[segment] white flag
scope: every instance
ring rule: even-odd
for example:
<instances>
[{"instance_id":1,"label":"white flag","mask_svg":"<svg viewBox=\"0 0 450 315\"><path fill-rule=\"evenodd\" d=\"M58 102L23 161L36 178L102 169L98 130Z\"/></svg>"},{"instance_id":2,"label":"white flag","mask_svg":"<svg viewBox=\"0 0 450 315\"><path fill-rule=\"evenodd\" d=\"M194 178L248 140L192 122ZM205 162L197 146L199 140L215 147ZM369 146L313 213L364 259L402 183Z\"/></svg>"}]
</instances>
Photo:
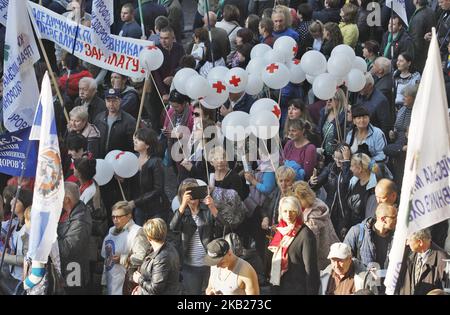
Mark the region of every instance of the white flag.
<instances>
[{"instance_id":1,"label":"white flag","mask_svg":"<svg viewBox=\"0 0 450 315\"><path fill-rule=\"evenodd\" d=\"M393 8L393 11L402 19L406 26L408 26L408 21L407 17L405 4L405 0L386 0L386 6L390 8Z\"/></svg>"},{"instance_id":2,"label":"white flag","mask_svg":"<svg viewBox=\"0 0 450 315\"><path fill-rule=\"evenodd\" d=\"M4 0L0 1L0 24L6 26L7 16L7 12L9 1L10 0Z\"/></svg>"},{"instance_id":3,"label":"white flag","mask_svg":"<svg viewBox=\"0 0 450 315\"><path fill-rule=\"evenodd\" d=\"M450 133L448 107L441 65L441 59L435 30L433 27L428 57L412 112L411 120L408 137L408 145L398 218L392 246L389 256L389 264L385 281L386 294L394 294L404 253L406 238L413 233L450 218Z\"/></svg>"},{"instance_id":4,"label":"white flag","mask_svg":"<svg viewBox=\"0 0 450 315\"><path fill-rule=\"evenodd\" d=\"M5 127L10 131L14 131L31 126L39 93L38 85L33 65L40 58L34 37L27 11L26 0L9 1L4 54L5 54L3 82L3 122Z\"/></svg>"},{"instance_id":5,"label":"white flag","mask_svg":"<svg viewBox=\"0 0 450 315\"><path fill-rule=\"evenodd\" d=\"M91 24L93 40L93 44L98 47L103 51L106 56L110 56L112 48L110 47L113 41L110 32L110 27L113 22L113 0L94 0L92 4L92 22Z\"/></svg>"},{"instance_id":6,"label":"white flag","mask_svg":"<svg viewBox=\"0 0 450 315\"><path fill-rule=\"evenodd\" d=\"M64 196L64 185L61 160L54 112L53 99L48 71L44 77L42 84L42 90L31 133L30 139L34 139L39 136L39 144L38 159L36 171L36 177L31 214L31 224L28 256L34 261L46 263L53 244L57 238L57 228L62 209Z\"/></svg>"}]
</instances>

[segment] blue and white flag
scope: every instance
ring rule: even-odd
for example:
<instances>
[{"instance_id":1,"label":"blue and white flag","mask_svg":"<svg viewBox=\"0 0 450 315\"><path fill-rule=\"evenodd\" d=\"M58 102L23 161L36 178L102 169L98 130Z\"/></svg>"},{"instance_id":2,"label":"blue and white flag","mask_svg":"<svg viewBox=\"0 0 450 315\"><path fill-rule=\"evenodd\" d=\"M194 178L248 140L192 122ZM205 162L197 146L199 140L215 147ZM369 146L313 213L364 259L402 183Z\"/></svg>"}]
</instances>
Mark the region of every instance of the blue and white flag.
<instances>
[{"instance_id":1,"label":"blue and white flag","mask_svg":"<svg viewBox=\"0 0 450 315\"><path fill-rule=\"evenodd\" d=\"M393 9L394 12L402 19L406 26L408 26L408 22L405 3L406 0L386 0L386 6Z\"/></svg>"},{"instance_id":2,"label":"blue and white flag","mask_svg":"<svg viewBox=\"0 0 450 315\"><path fill-rule=\"evenodd\" d=\"M34 261L42 263L46 263L53 244L57 239L57 227L62 209L64 196L64 184L61 160L54 112L53 99L49 77L47 72L44 77L42 84L42 89L37 111L31 132L30 139L40 139L35 183L31 215L31 224L28 256Z\"/></svg>"},{"instance_id":3,"label":"blue and white flag","mask_svg":"<svg viewBox=\"0 0 450 315\"><path fill-rule=\"evenodd\" d=\"M4 54L3 87L3 122L5 127L10 131L14 131L31 126L39 93L38 85L33 65L40 57L36 44L27 11L27 0L17 0L15 1L9 1Z\"/></svg>"},{"instance_id":4,"label":"blue and white flag","mask_svg":"<svg viewBox=\"0 0 450 315\"><path fill-rule=\"evenodd\" d=\"M7 16L9 0L1 0L0 3L0 24L6 26Z\"/></svg>"},{"instance_id":5,"label":"blue and white flag","mask_svg":"<svg viewBox=\"0 0 450 315\"><path fill-rule=\"evenodd\" d=\"M103 51L106 56L110 56L112 48L111 47L113 40L110 33L110 27L114 21L113 10L113 0L94 0L92 4L92 20L91 24L93 44L98 47Z\"/></svg>"},{"instance_id":6,"label":"blue and white flag","mask_svg":"<svg viewBox=\"0 0 450 315\"><path fill-rule=\"evenodd\" d=\"M24 177L34 177L36 172L37 142L33 141L30 145L31 146L29 150L28 156L26 159L26 153L29 143L29 138L31 127L30 127L10 133L7 133L0 135L0 173L7 174L13 176L21 176L22 168L25 167Z\"/></svg>"},{"instance_id":7,"label":"blue and white flag","mask_svg":"<svg viewBox=\"0 0 450 315\"><path fill-rule=\"evenodd\" d=\"M394 294L402 262L407 237L415 232L450 218L450 129L449 116L439 48L435 28L433 28L428 57L412 112L411 120L408 137L408 144L404 175L401 193L401 198L393 244L389 256L389 264L385 281L386 294Z\"/></svg>"}]
</instances>

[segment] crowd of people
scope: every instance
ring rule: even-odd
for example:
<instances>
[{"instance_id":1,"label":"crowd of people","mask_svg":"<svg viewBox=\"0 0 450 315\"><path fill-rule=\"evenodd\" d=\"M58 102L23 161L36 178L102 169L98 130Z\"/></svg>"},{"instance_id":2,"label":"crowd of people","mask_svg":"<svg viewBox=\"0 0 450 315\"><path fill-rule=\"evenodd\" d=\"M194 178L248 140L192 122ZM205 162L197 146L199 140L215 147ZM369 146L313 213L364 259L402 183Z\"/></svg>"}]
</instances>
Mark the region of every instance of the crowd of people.
<instances>
[{"instance_id":1,"label":"crowd of people","mask_svg":"<svg viewBox=\"0 0 450 315\"><path fill-rule=\"evenodd\" d=\"M406 0L408 26L381 1L380 25L369 24L370 0L283 0L199 0L192 27L185 24L184 0L142 0L143 35L137 1L114 1L114 22L110 31L116 35L152 41L164 54L163 65L152 73L155 84L129 78L117 72L110 72L83 61L49 41L43 42L64 99L64 105L54 96L65 183L65 194L62 214L58 224L56 254L51 253L42 290L25 291L21 284L31 271L31 263L27 256L34 178L25 178L17 196L18 178L0 174L2 226L0 251L6 251L0 286L2 294L55 294L61 290L68 294L146 295L177 294L201 295L256 294L384 294L383 271L388 267L399 204L412 110L426 59L432 26L436 28L442 56L444 77L449 83L450 21L450 0ZM344 84L337 87L334 96L327 101L316 99L308 81L287 86L272 93L281 110L279 135L269 141L281 157L278 167L270 158L269 145L257 144L257 159L253 161L227 153L235 145L221 135L221 121L232 111L249 112L253 103L264 95L251 96L244 92L232 93L219 109L209 109L174 88L173 79L178 70L190 67L204 77L216 66L246 68L252 48L260 42L272 46L279 36L289 36L298 43L297 59L310 50L320 51L328 58L336 45L347 44L366 60L365 86L360 92L350 93ZM447 220L410 235L405 259L398 281L397 294L443 293L446 277L444 260L450 253L449 224ZM102 159L112 150L136 152L139 172L131 178L117 177L102 187L95 181L97 159ZM54 12L71 17L79 9L82 25L91 26L92 1L46 0L41 3ZM181 127L190 131L185 159L177 160L171 154L172 148L186 136ZM46 68L44 60L35 65L37 79L41 82ZM141 100L144 96L142 120L137 121ZM179 188L175 194L167 190L169 182ZM69 122L65 120L63 108L69 113ZM184 32L192 28L192 39ZM197 194L206 185L206 194ZM5 29L2 25L0 34L4 39Z\"/></svg>"}]
</instances>

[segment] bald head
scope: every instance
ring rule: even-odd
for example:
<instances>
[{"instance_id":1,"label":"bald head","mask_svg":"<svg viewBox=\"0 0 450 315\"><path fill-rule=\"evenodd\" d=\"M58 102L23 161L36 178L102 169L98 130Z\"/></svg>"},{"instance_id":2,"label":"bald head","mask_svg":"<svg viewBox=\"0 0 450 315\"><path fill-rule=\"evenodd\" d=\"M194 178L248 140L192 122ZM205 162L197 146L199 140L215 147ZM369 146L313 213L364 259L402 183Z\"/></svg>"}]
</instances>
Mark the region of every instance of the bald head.
<instances>
[{"instance_id":1,"label":"bald head","mask_svg":"<svg viewBox=\"0 0 450 315\"><path fill-rule=\"evenodd\" d=\"M377 183L377 184L375 188L375 194L377 201L377 203L386 203L392 205L396 202L397 198L397 188L395 183L391 180L384 178Z\"/></svg>"},{"instance_id":2,"label":"bald head","mask_svg":"<svg viewBox=\"0 0 450 315\"><path fill-rule=\"evenodd\" d=\"M209 10L208 16L209 14L209 22L211 27L214 27L217 21L217 16L214 12L210 11ZM206 27L208 24L208 20L206 15L203 17L203 21Z\"/></svg>"},{"instance_id":3,"label":"bald head","mask_svg":"<svg viewBox=\"0 0 450 315\"><path fill-rule=\"evenodd\" d=\"M376 218L375 229L383 234L385 234L391 231L395 230L397 219L397 208L394 206L386 203L382 203L377 206L376 212Z\"/></svg>"}]
</instances>

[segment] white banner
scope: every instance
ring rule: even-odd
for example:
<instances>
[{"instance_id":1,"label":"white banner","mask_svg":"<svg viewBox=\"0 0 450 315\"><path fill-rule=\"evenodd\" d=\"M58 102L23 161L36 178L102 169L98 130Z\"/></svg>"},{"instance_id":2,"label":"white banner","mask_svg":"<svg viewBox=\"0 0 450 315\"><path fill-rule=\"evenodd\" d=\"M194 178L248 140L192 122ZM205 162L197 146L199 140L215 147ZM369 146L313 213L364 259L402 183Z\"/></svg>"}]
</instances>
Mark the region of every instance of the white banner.
<instances>
[{"instance_id":1,"label":"white banner","mask_svg":"<svg viewBox=\"0 0 450 315\"><path fill-rule=\"evenodd\" d=\"M398 218L391 251L389 257L389 265L385 281L386 294L394 294L402 262L407 237L415 232L450 218L450 136L449 117L439 49L434 27L426 64L412 112L408 136L408 145Z\"/></svg>"},{"instance_id":2,"label":"white banner","mask_svg":"<svg viewBox=\"0 0 450 315\"><path fill-rule=\"evenodd\" d=\"M17 0L9 3L4 52L3 87L3 122L5 127L10 131L14 131L31 126L33 119L39 93L38 85L34 69L34 63L39 60L40 56L33 34L30 21L26 9L26 0Z\"/></svg>"},{"instance_id":3,"label":"white banner","mask_svg":"<svg viewBox=\"0 0 450 315\"><path fill-rule=\"evenodd\" d=\"M0 23L6 27L7 15L9 0L0 0Z\"/></svg>"},{"instance_id":4,"label":"white banner","mask_svg":"<svg viewBox=\"0 0 450 315\"><path fill-rule=\"evenodd\" d=\"M393 11L402 19L406 26L408 26L408 21L407 17L405 4L405 0L386 0L386 6L390 8L393 7Z\"/></svg>"},{"instance_id":5,"label":"white banner","mask_svg":"<svg viewBox=\"0 0 450 315\"><path fill-rule=\"evenodd\" d=\"M93 41L93 45L99 47L103 52L107 52L106 55L108 56L111 49L110 45L113 41L110 32L110 27L113 22L113 0L94 0L92 4L92 21L91 25Z\"/></svg>"},{"instance_id":6,"label":"white banner","mask_svg":"<svg viewBox=\"0 0 450 315\"><path fill-rule=\"evenodd\" d=\"M143 78L145 75L145 70L139 66L139 53L143 48L152 44L152 42L148 41L111 35L112 41L110 44L111 52L107 57L104 52L93 44L93 40L92 29L79 24L78 36L75 45L74 55L82 60L102 68L119 73L134 78ZM67 51L72 52L74 44L77 27L77 23L32 2L28 2L28 9L37 34L42 38L55 42Z\"/></svg>"}]
</instances>

